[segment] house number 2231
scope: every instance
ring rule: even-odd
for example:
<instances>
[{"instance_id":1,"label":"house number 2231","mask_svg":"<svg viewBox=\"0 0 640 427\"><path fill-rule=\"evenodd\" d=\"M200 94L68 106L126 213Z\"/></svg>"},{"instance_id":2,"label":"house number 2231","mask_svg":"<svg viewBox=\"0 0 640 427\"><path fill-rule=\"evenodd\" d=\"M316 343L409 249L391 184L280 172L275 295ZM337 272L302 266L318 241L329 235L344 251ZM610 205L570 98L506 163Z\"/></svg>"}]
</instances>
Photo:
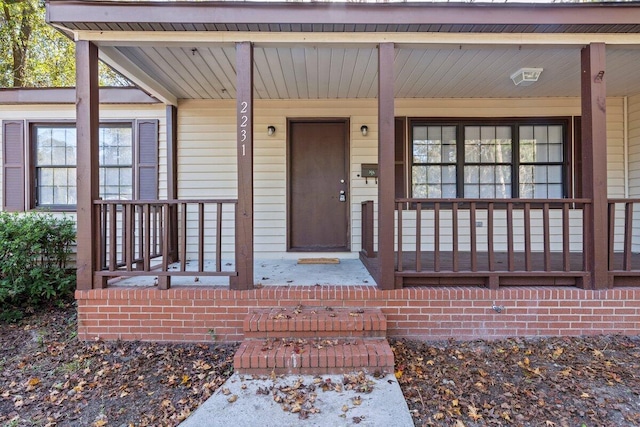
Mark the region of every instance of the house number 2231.
<instances>
[{"instance_id":1,"label":"house number 2231","mask_svg":"<svg viewBox=\"0 0 640 427\"><path fill-rule=\"evenodd\" d=\"M248 103L244 100L241 104L240 115L241 113L240 120L240 138L241 142L245 142L247 138L247 132L246 128L248 123L248 118L247 114L248 108ZM242 154L244 157L246 153L245 150L245 144L242 144Z\"/></svg>"}]
</instances>

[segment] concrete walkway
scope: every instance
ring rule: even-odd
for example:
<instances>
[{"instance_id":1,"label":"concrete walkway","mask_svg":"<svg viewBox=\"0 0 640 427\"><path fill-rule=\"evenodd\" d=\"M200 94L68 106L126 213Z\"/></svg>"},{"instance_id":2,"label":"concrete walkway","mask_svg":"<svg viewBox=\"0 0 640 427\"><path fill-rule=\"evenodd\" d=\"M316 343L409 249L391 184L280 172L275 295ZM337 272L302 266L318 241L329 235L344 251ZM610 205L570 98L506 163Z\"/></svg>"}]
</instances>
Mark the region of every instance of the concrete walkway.
<instances>
[{"instance_id":1,"label":"concrete walkway","mask_svg":"<svg viewBox=\"0 0 640 427\"><path fill-rule=\"evenodd\" d=\"M341 256L339 264L298 264L296 259L268 259L254 260L254 284L261 286L302 286L325 285L348 286L358 285L365 286L376 286L375 282L360 260ZM228 286L229 277L202 276L197 278L189 276L174 276L172 280L172 287L189 286ZM152 274L148 276L137 276L115 282L109 287L128 286L153 287L155 278ZM205 270L210 271L215 270L215 265L208 260L205 264ZM195 269L196 263L187 262L187 271ZM223 270L233 268L226 265L231 263L223 260ZM177 264L173 264L168 270L177 269Z\"/></svg>"},{"instance_id":2,"label":"concrete walkway","mask_svg":"<svg viewBox=\"0 0 640 427\"><path fill-rule=\"evenodd\" d=\"M256 378L235 374L186 420L179 425L183 427L282 427L293 426L316 427L363 426L379 426L410 427L414 425L406 403L396 379L392 374L376 379L368 374L365 383L373 389L370 393L359 392L348 390L349 384L343 385L343 375L324 375L320 377L291 375L275 378ZM296 411L296 401L302 407L301 412L307 410L307 419L301 419L300 412L285 411L282 406L288 403ZM274 389L283 402L278 404L274 398Z\"/></svg>"}]
</instances>

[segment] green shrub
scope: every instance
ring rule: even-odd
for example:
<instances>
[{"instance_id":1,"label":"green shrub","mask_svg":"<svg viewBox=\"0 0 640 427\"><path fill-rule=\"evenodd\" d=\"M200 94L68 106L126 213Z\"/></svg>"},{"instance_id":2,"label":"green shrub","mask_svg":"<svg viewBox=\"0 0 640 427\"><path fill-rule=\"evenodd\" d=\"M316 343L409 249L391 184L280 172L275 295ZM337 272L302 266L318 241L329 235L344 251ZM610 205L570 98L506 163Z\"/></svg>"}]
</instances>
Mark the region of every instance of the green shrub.
<instances>
[{"instance_id":1,"label":"green shrub","mask_svg":"<svg viewBox=\"0 0 640 427\"><path fill-rule=\"evenodd\" d=\"M20 214L0 213L0 319L13 320L20 317L24 311L32 310L49 303L66 301L73 294L75 275L68 265L72 245L75 240L75 222L67 218L56 218L50 214L34 213Z\"/></svg>"}]
</instances>

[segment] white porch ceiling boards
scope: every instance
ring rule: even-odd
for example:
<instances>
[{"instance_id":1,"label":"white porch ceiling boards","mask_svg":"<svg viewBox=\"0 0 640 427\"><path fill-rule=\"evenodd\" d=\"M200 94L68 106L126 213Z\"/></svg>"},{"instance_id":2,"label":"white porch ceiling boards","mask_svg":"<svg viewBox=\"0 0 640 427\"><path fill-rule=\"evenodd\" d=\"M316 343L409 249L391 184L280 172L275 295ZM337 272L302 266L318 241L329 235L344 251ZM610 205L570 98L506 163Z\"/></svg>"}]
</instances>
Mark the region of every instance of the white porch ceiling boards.
<instances>
[{"instance_id":1,"label":"white porch ceiling boards","mask_svg":"<svg viewBox=\"0 0 640 427\"><path fill-rule=\"evenodd\" d=\"M395 94L397 98L483 98L561 96L580 96L580 47L530 46L468 46L410 47L404 46L396 49L395 70ZM256 99L312 99L373 98L377 96L377 49L369 47L312 46L276 47L256 46L254 50L254 86ZM233 46L208 46L200 44L196 48L189 46L180 47L170 46L116 47L120 52L178 98L191 99L235 99L235 50ZM640 73L636 70L640 60L640 49L617 46L607 46L607 91L610 96L621 96L640 93ZM528 87L515 87L508 76L521 67L543 67L544 71L539 82Z\"/></svg>"}]
</instances>

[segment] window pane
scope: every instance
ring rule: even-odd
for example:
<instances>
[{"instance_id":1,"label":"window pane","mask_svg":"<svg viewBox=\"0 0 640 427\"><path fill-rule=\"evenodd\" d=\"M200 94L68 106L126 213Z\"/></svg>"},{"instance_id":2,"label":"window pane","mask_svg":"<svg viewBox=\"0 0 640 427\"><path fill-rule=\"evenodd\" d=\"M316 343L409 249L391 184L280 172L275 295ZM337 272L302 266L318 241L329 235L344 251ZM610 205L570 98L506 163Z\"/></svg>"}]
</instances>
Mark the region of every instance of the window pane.
<instances>
[{"instance_id":1,"label":"window pane","mask_svg":"<svg viewBox=\"0 0 640 427\"><path fill-rule=\"evenodd\" d=\"M562 198L563 196L562 185L560 184L550 184L547 189L548 193L548 198Z\"/></svg>"},{"instance_id":2,"label":"window pane","mask_svg":"<svg viewBox=\"0 0 640 427\"><path fill-rule=\"evenodd\" d=\"M479 193L479 188L481 188L477 185L464 184L464 197L467 198L479 198L480 194Z\"/></svg>"},{"instance_id":3,"label":"window pane","mask_svg":"<svg viewBox=\"0 0 640 427\"><path fill-rule=\"evenodd\" d=\"M445 198L455 198L456 196L456 185L454 184L444 184L446 185L442 185L442 197Z\"/></svg>"},{"instance_id":4,"label":"window pane","mask_svg":"<svg viewBox=\"0 0 640 427\"><path fill-rule=\"evenodd\" d=\"M495 182L495 167L493 166L481 166L480 169L480 183L491 183L491 184Z\"/></svg>"},{"instance_id":5,"label":"window pane","mask_svg":"<svg viewBox=\"0 0 640 427\"><path fill-rule=\"evenodd\" d=\"M427 139L427 127L425 126L414 126L413 129L413 137L414 141L425 140Z\"/></svg>"},{"instance_id":6,"label":"window pane","mask_svg":"<svg viewBox=\"0 0 640 427\"><path fill-rule=\"evenodd\" d=\"M441 181L441 168L438 166L427 167L427 182L431 184L439 184Z\"/></svg>"},{"instance_id":7,"label":"window pane","mask_svg":"<svg viewBox=\"0 0 640 427\"><path fill-rule=\"evenodd\" d=\"M520 126L520 158L522 163L527 163L531 165L521 165L519 169L520 197L543 198L554 198L563 196L563 186L564 168L562 164L564 160L564 127L560 125L536 125L534 126Z\"/></svg>"},{"instance_id":8,"label":"window pane","mask_svg":"<svg viewBox=\"0 0 640 427\"><path fill-rule=\"evenodd\" d=\"M547 178L549 183L555 183L562 184L562 167L560 166L549 166L547 172Z\"/></svg>"},{"instance_id":9,"label":"window pane","mask_svg":"<svg viewBox=\"0 0 640 427\"><path fill-rule=\"evenodd\" d=\"M549 152L548 158L550 162L562 162L563 160L563 148L562 144L550 144L548 147L548 154Z\"/></svg>"},{"instance_id":10,"label":"window pane","mask_svg":"<svg viewBox=\"0 0 640 427\"><path fill-rule=\"evenodd\" d=\"M465 166L464 171L464 183L466 184L470 184L479 183L480 181L480 175L479 166Z\"/></svg>"},{"instance_id":11,"label":"window pane","mask_svg":"<svg viewBox=\"0 0 640 427\"><path fill-rule=\"evenodd\" d=\"M455 198L456 170L456 126L423 125L419 126L415 125L412 131L413 138L412 145L412 193L415 198L438 198L443 197L443 183L447 184L445 193L449 195L453 188Z\"/></svg>"},{"instance_id":12,"label":"window pane","mask_svg":"<svg viewBox=\"0 0 640 427\"><path fill-rule=\"evenodd\" d=\"M442 168L442 182L445 184L454 184L454 188L455 187L456 179L456 167L454 166L447 166Z\"/></svg>"},{"instance_id":13,"label":"window pane","mask_svg":"<svg viewBox=\"0 0 640 427\"><path fill-rule=\"evenodd\" d=\"M72 205L76 203L76 171L75 167L77 154L76 130L74 126L46 125L34 125L35 166L38 186L35 190L38 205ZM101 165L124 166L119 168L100 169L100 188L101 198L107 192L111 198L131 199L133 186L133 152L132 129L130 124L109 124L100 126L99 137L100 141L99 158Z\"/></svg>"}]
</instances>

